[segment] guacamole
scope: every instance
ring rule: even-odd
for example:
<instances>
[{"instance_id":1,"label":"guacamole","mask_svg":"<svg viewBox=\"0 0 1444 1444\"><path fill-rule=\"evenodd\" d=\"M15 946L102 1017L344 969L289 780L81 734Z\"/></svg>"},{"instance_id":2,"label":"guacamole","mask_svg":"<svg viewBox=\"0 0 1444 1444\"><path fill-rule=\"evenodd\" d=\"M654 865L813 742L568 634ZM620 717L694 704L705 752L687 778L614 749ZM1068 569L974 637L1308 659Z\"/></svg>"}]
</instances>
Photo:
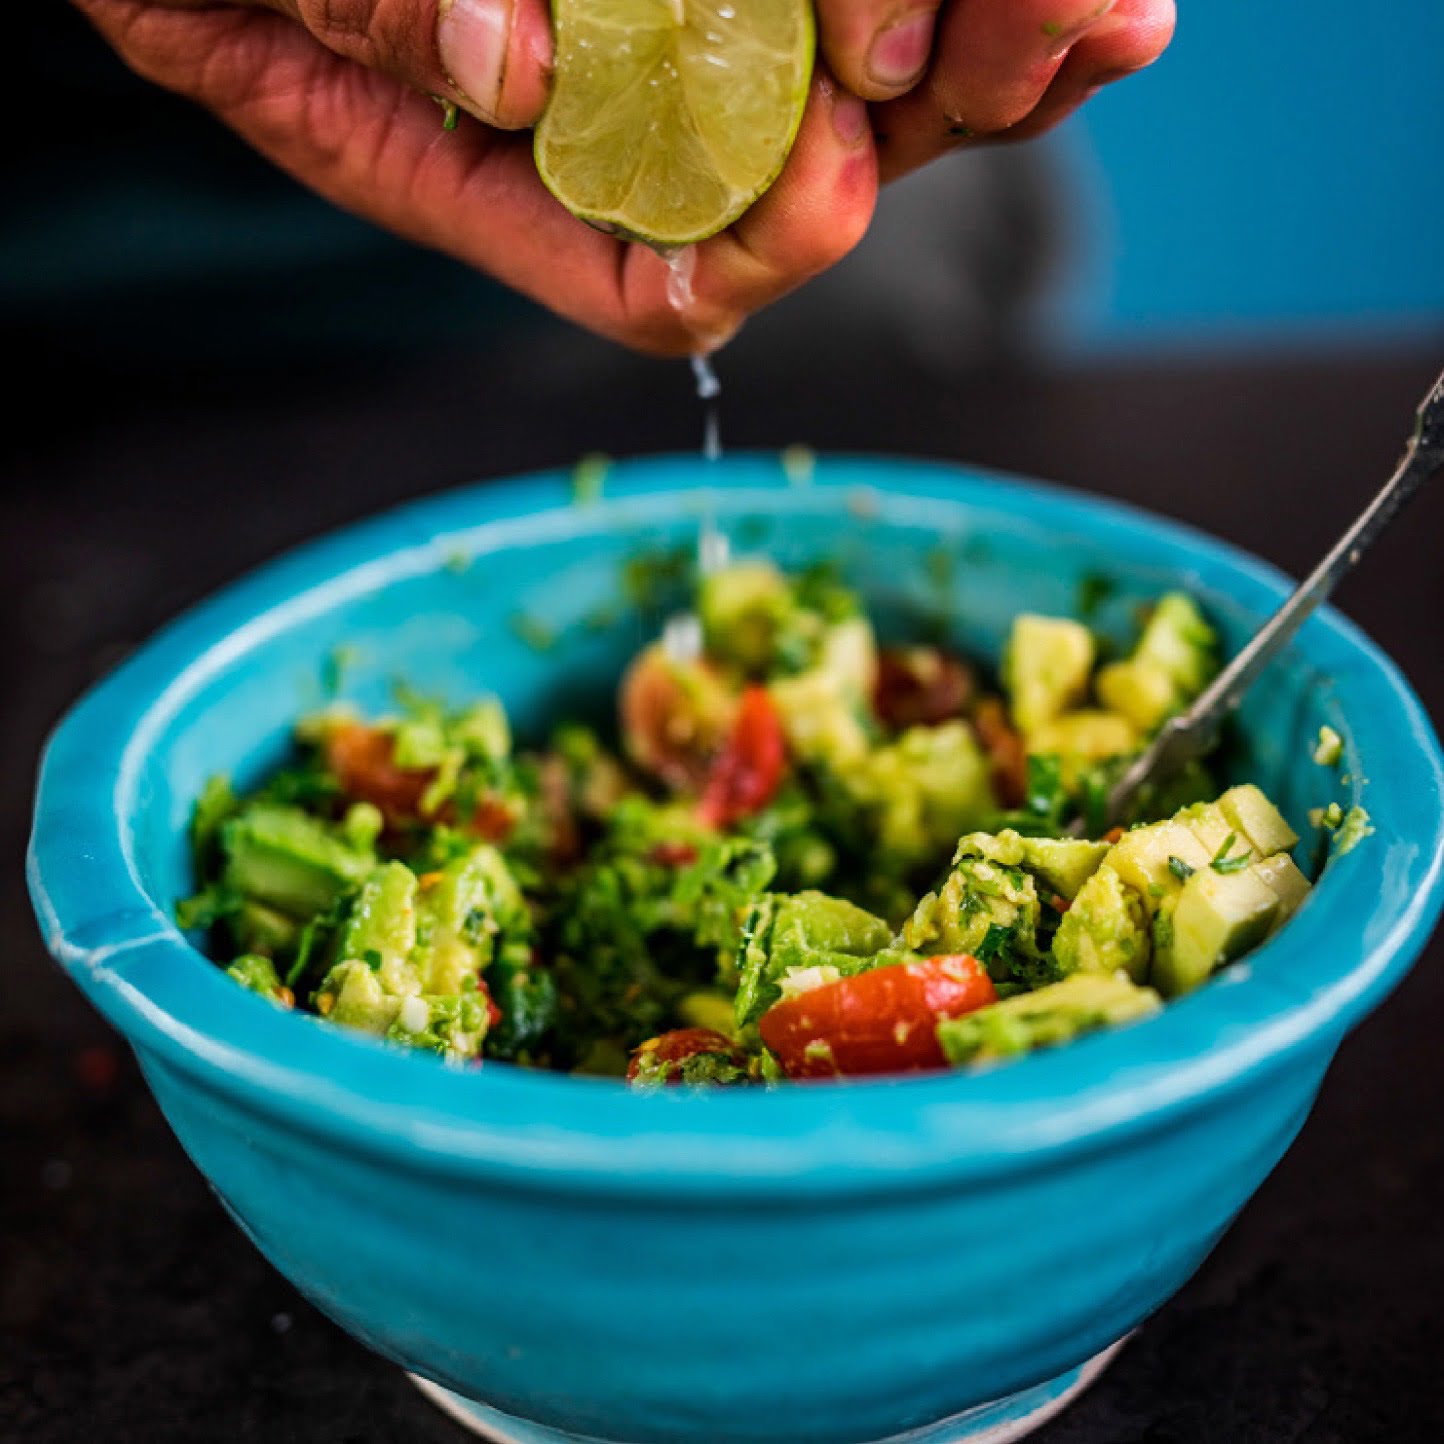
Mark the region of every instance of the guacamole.
<instances>
[{"instance_id":1,"label":"guacamole","mask_svg":"<svg viewBox=\"0 0 1444 1444\"><path fill-rule=\"evenodd\" d=\"M243 796L214 778L196 804L191 831L200 890L178 912L239 984L285 1007L459 1064L497 1062L628 1078L635 1087L738 1084L989 1064L1144 1017L1269 938L1299 907L1310 887L1290 857L1297 835L1256 786L1221 788L1199 767L1143 798L1131 826L1093 837L1110 783L1156 728L1199 693L1219 668L1218 638L1194 600L1179 592L1157 599L1128 654L1105 659L1090 627L1073 618L1018 615L996 675L931 642L880 643L859 598L825 567L790 575L753 560L706 576L690 611L635 657L618 683L615 733L562 721L541 747L516 747L501 703L486 696L458 709L406 694L392 715L368 718L338 706L300 721L290 762ZM1090 837L1067 835L1081 817Z\"/></svg>"}]
</instances>

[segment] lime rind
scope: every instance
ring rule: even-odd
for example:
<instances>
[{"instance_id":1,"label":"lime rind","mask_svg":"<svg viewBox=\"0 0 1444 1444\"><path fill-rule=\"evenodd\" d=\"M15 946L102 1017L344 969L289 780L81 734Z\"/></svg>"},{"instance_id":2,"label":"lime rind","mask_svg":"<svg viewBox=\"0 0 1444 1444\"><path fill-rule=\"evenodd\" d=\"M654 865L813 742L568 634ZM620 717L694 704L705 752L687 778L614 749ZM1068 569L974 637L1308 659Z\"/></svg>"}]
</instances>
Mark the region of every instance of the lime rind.
<instances>
[{"instance_id":1,"label":"lime rind","mask_svg":"<svg viewBox=\"0 0 1444 1444\"><path fill-rule=\"evenodd\" d=\"M599 13L599 0L554 0L557 63L552 96L534 139L537 170L550 191L576 216L606 231L670 250L704 240L732 223L770 187L785 165L805 110L816 43L811 0L605 0L605 14Z\"/></svg>"}]
</instances>

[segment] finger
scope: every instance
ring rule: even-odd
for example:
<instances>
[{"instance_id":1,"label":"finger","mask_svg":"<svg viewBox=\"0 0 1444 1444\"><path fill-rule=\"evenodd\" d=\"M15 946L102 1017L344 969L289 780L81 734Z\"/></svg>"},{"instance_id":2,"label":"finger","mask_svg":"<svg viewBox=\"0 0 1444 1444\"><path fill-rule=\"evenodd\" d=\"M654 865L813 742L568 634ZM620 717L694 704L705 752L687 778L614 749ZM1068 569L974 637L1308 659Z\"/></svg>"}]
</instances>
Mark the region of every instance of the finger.
<instances>
[{"instance_id":1,"label":"finger","mask_svg":"<svg viewBox=\"0 0 1444 1444\"><path fill-rule=\"evenodd\" d=\"M734 333L745 317L833 265L857 245L870 223L877 196L877 165L866 106L819 68L797 140L778 180L732 227L698 246L689 297L678 307L676 286L669 301L667 265L643 246L631 247L625 280L628 310L646 336L645 348L660 354L690 354L714 349Z\"/></svg>"},{"instance_id":2,"label":"finger","mask_svg":"<svg viewBox=\"0 0 1444 1444\"><path fill-rule=\"evenodd\" d=\"M875 101L889 99L905 92L924 75L932 49L938 6L930 0L834 0L819 0L817 10L821 46L830 68L843 86L862 98Z\"/></svg>"},{"instance_id":3,"label":"finger","mask_svg":"<svg viewBox=\"0 0 1444 1444\"><path fill-rule=\"evenodd\" d=\"M956 146L995 138L1026 138L1060 119L1083 99L1072 89L1075 76L1099 66L1118 72L1143 67L1159 55L1173 32L1173 0L961 0L956 10L948 13L927 80L906 95L876 109L882 180L897 178ZM1052 86L1078 52L1089 58L1076 63L1052 106ZM1036 127L1025 124L1046 98L1050 106Z\"/></svg>"},{"instance_id":4,"label":"finger","mask_svg":"<svg viewBox=\"0 0 1444 1444\"><path fill-rule=\"evenodd\" d=\"M1073 48L1040 103L1028 117L999 138L1010 140L1026 140L1050 130L1102 89L1153 64L1165 52L1174 32L1176 17L1174 0L1121 0L1109 16Z\"/></svg>"},{"instance_id":5,"label":"finger","mask_svg":"<svg viewBox=\"0 0 1444 1444\"><path fill-rule=\"evenodd\" d=\"M544 107L552 53L550 28L544 0L238 0L242 4L270 9L299 23L332 53L398 78L417 91L446 98L484 122L509 129L533 125ZM158 0L171 8L197 8L197 0Z\"/></svg>"}]
</instances>

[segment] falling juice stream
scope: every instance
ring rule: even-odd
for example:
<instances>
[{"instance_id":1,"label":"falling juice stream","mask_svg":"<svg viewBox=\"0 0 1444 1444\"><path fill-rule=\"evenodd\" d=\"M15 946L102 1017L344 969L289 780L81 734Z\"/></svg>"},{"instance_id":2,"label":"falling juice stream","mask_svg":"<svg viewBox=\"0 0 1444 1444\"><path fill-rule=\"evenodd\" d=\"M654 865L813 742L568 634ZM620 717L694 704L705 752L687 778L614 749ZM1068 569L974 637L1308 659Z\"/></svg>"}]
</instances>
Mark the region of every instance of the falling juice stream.
<instances>
[{"instance_id":1,"label":"falling juice stream","mask_svg":"<svg viewBox=\"0 0 1444 1444\"><path fill-rule=\"evenodd\" d=\"M708 354L700 350L690 358L697 394L704 407L703 441L702 450L704 459L709 463L719 461L722 455L720 431L720 383ZM696 248L688 246L667 253L664 258L668 266L667 297L670 306L684 320L695 299L693 285L696 263ZM710 498L706 502L698 539L698 570L704 577L726 565L729 553L728 539L717 527Z\"/></svg>"}]
</instances>

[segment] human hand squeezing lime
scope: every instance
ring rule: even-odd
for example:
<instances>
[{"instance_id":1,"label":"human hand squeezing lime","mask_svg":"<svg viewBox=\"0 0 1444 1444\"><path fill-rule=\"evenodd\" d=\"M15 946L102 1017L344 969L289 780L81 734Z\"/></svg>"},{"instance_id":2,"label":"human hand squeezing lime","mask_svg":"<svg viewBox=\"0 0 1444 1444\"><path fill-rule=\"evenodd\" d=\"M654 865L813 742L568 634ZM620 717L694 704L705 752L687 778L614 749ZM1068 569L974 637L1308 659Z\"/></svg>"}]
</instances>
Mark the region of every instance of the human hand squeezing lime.
<instances>
[{"instance_id":1,"label":"human hand squeezing lime","mask_svg":"<svg viewBox=\"0 0 1444 1444\"><path fill-rule=\"evenodd\" d=\"M652 354L686 354L721 343L748 315L844 257L867 231L879 185L959 146L1034 137L1058 122L1101 86L1150 64L1172 36L1175 0L881 0L816 0L769 0L555 0L553 15L537 0L75 0L137 73L199 102L292 175L346 209L473 265L591 330ZM697 249L682 296L657 250L693 243ZM463 120L447 129L436 101Z\"/></svg>"}]
</instances>

